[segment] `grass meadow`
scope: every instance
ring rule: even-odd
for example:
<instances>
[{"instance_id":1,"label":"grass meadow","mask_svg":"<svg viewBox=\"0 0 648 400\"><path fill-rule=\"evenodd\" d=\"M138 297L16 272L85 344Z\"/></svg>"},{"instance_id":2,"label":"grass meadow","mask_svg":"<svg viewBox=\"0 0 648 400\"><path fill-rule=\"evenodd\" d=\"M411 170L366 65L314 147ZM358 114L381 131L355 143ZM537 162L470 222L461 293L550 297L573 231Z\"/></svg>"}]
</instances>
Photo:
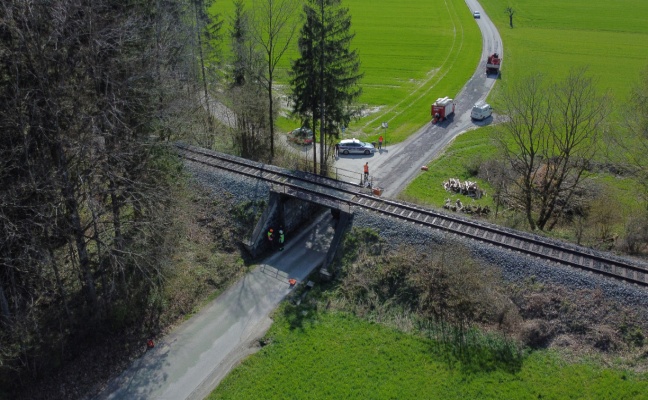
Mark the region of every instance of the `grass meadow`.
<instances>
[{"instance_id":1,"label":"grass meadow","mask_svg":"<svg viewBox=\"0 0 648 400\"><path fill-rule=\"evenodd\" d=\"M508 84L531 74L541 73L551 80L559 80L566 76L571 68L587 68L588 74L594 78L601 92L609 91L615 101L612 119L621 118L631 89L638 81L640 73L648 64L648 2L641 0L625 0L613 2L598 0L543 1L521 0L512 5L515 10L513 30L509 26L508 16L504 11L511 3L506 0L482 0L485 11L498 27L504 43L504 54L502 76L489 98L497 111L498 93ZM443 156L429 164L430 172L420 174L402 194L404 199L440 206L449 195L440 185L450 177L465 178L471 176L471 167L479 160L495 155L489 137L493 128L488 127L464 133L447 148ZM610 188L615 201L621 206L622 214L630 214L642 206L638 200L631 181L601 174L595 181L597 185ZM482 199L480 203L489 205L489 199ZM479 182L488 192L491 188ZM619 224L615 229L620 230L624 227Z\"/></svg>"},{"instance_id":2,"label":"grass meadow","mask_svg":"<svg viewBox=\"0 0 648 400\"><path fill-rule=\"evenodd\" d=\"M271 343L248 358L224 379L209 399L441 399L521 399L540 398L637 399L648 394L648 377L613 369L601 369L593 363L569 363L552 352L535 352L526 355L516 369L496 368L481 372L471 372L459 364L450 364L431 340L402 332L341 313L311 313L304 317L298 309L286 313L286 308L276 313L275 321L266 337Z\"/></svg>"},{"instance_id":3,"label":"grass meadow","mask_svg":"<svg viewBox=\"0 0 648 400\"><path fill-rule=\"evenodd\" d=\"M430 120L430 105L439 97L456 95L477 67L481 50L481 35L464 0L382 0L378 2L368 0L345 0L341 3L348 8L352 19L352 30L356 34L351 47L358 50L364 76L361 82L363 93L359 101L370 113L350 126L345 133L345 137L363 137L370 140L377 139L382 122L389 123L388 138L391 143L400 142L413 133ZM287 92L289 62L299 57L295 42L281 61L277 84ZM232 3L218 0L213 9L227 22L232 14ZM294 128L298 121L282 118L277 122L280 130L287 131Z\"/></svg>"},{"instance_id":4,"label":"grass meadow","mask_svg":"<svg viewBox=\"0 0 648 400\"><path fill-rule=\"evenodd\" d=\"M621 106L629 94L630 89L638 80L640 71L648 65L648 2L641 0L625 0L615 1L595 0L545 1L519 0L512 4L515 10L513 30L509 26L508 16L503 10L512 3L506 0L481 0L486 12L498 27L504 43L504 53L502 86L531 73L541 73L550 78L562 78L573 68L587 67L590 74L598 80L600 90L609 90Z\"/></svg>"}]
</instances>

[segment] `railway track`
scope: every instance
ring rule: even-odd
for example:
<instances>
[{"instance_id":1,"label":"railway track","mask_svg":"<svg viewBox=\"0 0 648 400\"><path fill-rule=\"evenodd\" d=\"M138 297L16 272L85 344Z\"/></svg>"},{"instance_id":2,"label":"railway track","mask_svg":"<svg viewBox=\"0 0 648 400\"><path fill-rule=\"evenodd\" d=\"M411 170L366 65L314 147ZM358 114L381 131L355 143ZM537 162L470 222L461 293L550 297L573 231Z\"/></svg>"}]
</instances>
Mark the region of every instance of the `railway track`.
<instances>
[{"instance_id":1,"label":"railway track","mask_svg":"<svg viewBox=\"0 0 648 400\"><path fill-rule=\"evenodd\" d=\"M570 244L562 243L527 233L519 232L474 220L470 220L417 206L374 196L359 186L316 175L301 172L295 173L271 166L190 146L177 145L177 150L181 157L189 161L266 181L286 188L286 193L303 193L337 203L345 203L351 206L362 207L382 214L401 219L500 247L601 275L648 287L648 267L635 262Z\"/></svg>"}]
</instances>

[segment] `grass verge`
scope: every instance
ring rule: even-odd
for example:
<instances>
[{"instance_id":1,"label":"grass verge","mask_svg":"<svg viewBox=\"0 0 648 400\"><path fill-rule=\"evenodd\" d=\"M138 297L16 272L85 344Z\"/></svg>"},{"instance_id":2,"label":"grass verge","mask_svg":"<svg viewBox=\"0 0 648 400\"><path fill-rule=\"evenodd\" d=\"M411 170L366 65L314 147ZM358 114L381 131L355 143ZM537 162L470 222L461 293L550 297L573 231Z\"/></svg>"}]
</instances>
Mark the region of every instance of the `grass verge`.
<instances>
[{"instance_id":1,"label":"grass verge","mask_svg":"<svg viewBox=\"0 0 648 400\"><path fill-rule=\"evenodd\" d=\"M641 398L648 389L648 376L611 369L603 369L592 363L569 363L555 353L548 351L533 352L527 355L519 370L513 373L500 369L479 373L470 373L450 366L441 354L435 353L433 341L362 320L346 313L317 313L311 310L306 317L301 316L302 310L285 307L275 315L275 323L267 335L270 344L246 360L226 378L208 399L244 399L261 398L270 399L301 398L318 399L345 398L400 399L533 398Z\"/></svg>"},{"instance_id":2,"label":"grass verge","mask_svg":"<svg viewBox=\"0 0 648 400\"><path fill-rule=\"evenodd\" d=\"M440 208L449 197L453 203L459 198L464 204L471 204L494 207L493 199L489 194L491 187L487 182L476 177L480 162L494 156L495 152L490 135L492 128L486 127L465 132L455 139L442 155L428 164L429 170L421 173L412 182L399 196L402 199ZM479 199L474 199L463 195L447 192L442 183L450 178L477 181L479 188L486 191L486 196Z\"/></svg>"}]
</instances>

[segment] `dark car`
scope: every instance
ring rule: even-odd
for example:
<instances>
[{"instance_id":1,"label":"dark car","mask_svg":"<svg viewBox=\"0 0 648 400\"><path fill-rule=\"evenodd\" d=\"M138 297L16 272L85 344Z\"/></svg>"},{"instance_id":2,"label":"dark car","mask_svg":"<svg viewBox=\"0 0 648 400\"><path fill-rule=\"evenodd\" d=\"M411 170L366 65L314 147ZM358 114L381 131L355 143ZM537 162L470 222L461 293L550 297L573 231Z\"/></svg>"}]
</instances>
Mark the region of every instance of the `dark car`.
<instances>
[{"instance_id":1,"label":"dark car","mask_svg":"<svg viewBox=\"0 0 648 400\"><path fill-rule=\"evenodd\" d=\"M373 144L360 141L356 139L348 139L342 140L339 144L339 152L342 154L364 154L368 155L375 152L376 150Z\"/></svg>"},{"instance_id":2,"label":"dark car","mask_svg":"<svg viewBox=\"0 0 648 400\"><path fill-rule=\"evenodd\" d=\"M303 128L298 128L294 130L288 134L288 141L301 145L309 145L313 143L313 133L310 129L302 127Z\"/></svg>"}]
</instances>

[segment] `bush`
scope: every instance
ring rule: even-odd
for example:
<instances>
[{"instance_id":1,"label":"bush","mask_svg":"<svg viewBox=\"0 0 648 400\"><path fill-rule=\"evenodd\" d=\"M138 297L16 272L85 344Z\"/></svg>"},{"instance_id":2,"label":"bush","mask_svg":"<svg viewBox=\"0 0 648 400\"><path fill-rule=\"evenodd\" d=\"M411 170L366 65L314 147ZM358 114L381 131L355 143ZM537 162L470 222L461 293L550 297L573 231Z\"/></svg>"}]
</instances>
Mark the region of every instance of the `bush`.
<instances>
[{"instance_id":1,"label":"bush","mask_svg":"<svg viewBox=\"0 0 648 400\"><path fill-rule=\"evenodd\" d=\"M638 254L646 251L646 245L648 242L648 215L645 213L639 216L635 215L630 217L625 227L624 237L619 246L621 250L633 254Z\"/></svg>"},{"instance_id":2,"label":"bush","mask_svg":"<svg viewBox=\"0 0 648 400\"><path fill-rule=\"evenodd\" d=\"M540 319L532 319L524 322L521 327L519 338L521 342L533 349L538 349L547 347L554 335L550 325L547 321Z\"/></svg>"}]
</instances>

